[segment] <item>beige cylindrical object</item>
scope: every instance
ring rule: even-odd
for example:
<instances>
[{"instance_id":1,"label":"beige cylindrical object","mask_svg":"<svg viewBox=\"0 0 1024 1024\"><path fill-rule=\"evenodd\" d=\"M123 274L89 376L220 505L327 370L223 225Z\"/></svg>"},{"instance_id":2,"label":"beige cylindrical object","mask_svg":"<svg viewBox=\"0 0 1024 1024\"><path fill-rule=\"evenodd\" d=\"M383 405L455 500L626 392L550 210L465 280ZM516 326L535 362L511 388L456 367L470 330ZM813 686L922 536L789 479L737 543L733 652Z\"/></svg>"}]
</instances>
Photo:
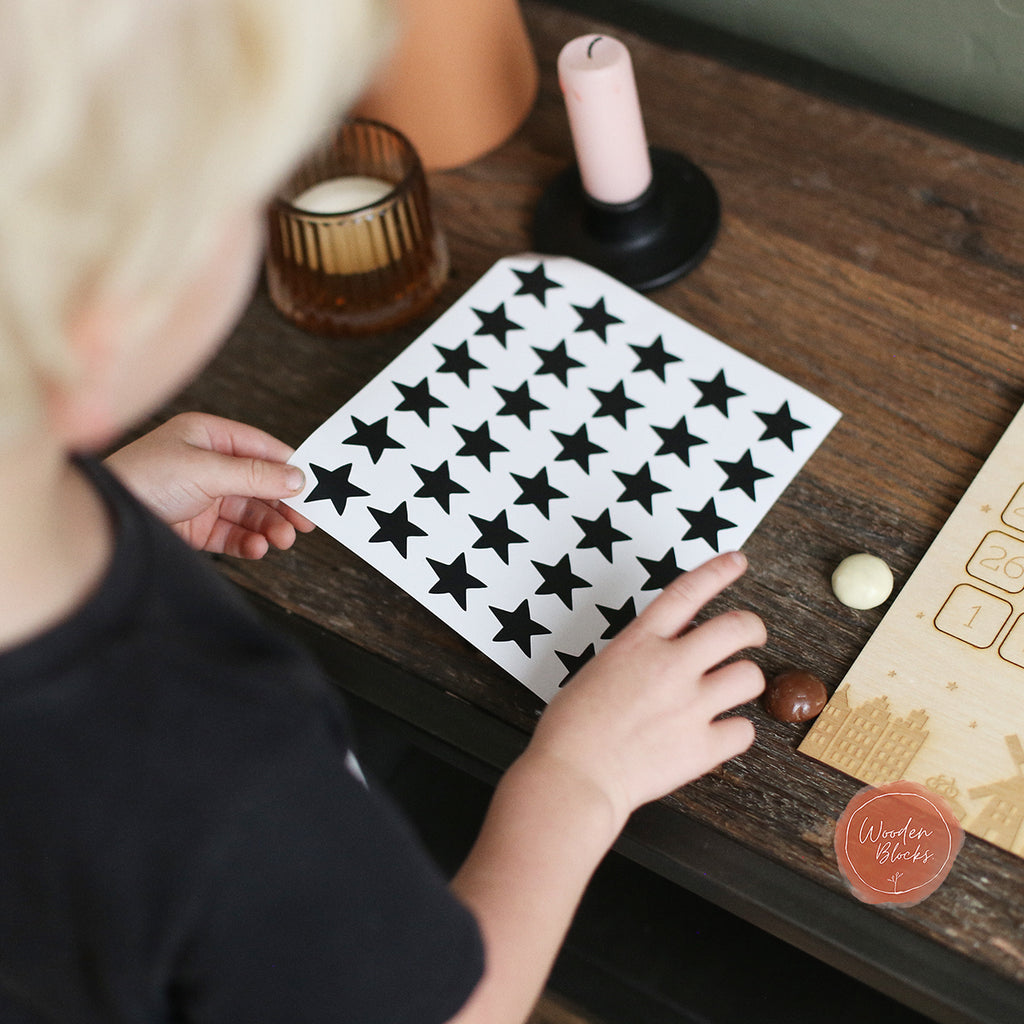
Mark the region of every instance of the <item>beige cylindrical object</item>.
<instances>
[{"instance_id":1,"label":"beige cylindrical object","mask_svg":"<svg viewBox=\"0 0 1024 1024\"><path fill-rule=\"evenodd\" d=\"M410 139L427 169L445 169L463 165L498 147L516 131L531 109L537 93L539 77L537 62L517 0L396 0L401 27L397 46L355 108L354 114L392 124Z\"/></svg>"}]
</instances>

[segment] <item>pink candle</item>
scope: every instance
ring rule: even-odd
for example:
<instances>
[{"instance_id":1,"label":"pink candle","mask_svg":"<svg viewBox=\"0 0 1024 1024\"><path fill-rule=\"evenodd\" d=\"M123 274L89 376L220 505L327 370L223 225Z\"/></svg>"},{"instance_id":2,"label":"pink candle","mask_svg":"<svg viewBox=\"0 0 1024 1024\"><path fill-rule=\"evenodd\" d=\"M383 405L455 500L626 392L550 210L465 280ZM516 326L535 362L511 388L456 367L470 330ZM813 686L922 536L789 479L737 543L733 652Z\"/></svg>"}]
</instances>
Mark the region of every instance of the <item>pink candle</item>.
<instances>
[{"instance_id":1,"label":"pink candle","mask_svg":"<svg viewBox=\"0 0 1024 1024\"><path fill-rule=\"evenodd\" d=\"M610 204L628 203L638 198L649 186L652 174L645 131L629 51L621 42L608 36L588 35L573 39L563 47L558 59L558 75L566 106L578 165L584 189L593 199Z\"/></svg>"}]
</instances>

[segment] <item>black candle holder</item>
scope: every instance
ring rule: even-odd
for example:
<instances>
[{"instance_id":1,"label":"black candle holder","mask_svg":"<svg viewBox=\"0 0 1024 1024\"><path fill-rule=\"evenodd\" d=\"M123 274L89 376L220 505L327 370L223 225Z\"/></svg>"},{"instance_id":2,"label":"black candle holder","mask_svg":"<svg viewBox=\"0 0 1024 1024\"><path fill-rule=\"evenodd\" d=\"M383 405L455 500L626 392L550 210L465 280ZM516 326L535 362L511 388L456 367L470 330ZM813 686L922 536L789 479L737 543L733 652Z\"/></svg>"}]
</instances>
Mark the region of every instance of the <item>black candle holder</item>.
<instances>
[{"instance_id":1,"label":"black candle holder","mask_svg":"<svg viewBox=\"0 0 1024 1024\"><path fill-rule=\"evenodd\" d=\"M583 189L578 169L574 164L555 179L542 196L536 210L533 229L534 245L538 252L571 256L594 266L639 291L650 291L690 272L705 258L715 240L720 220L720 205L716 190L705 173L680 153L651 147L652 182L643 194L627 204L609 204L593 199Z\"/></svg>"}]
</instances>

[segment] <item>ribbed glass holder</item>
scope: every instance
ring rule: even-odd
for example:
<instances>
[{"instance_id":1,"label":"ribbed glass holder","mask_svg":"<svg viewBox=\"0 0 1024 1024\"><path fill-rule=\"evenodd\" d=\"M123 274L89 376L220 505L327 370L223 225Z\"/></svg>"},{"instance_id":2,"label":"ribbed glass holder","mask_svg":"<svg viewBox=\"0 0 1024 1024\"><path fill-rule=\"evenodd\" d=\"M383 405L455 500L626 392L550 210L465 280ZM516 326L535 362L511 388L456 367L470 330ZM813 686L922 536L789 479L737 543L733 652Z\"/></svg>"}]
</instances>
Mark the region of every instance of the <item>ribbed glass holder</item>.
<instances>
[{"instance_id":1,"label":"ribbed glass holder","mask_svg":"<svg viewBox=\"0 0 1024 1024\"><path fill-rule=\"evenodd\" d=\"M397 327L428 309L448 276L448 252L442 233L433 224L425 175L416 151L400 132L379 122L357 118L344 124L298 168L270 205L266 269L270 296L277 309L294 323L312 332L336 336L373 334ZM294 204L313 187L328 182L343 182L368 178L391 190L378 199L357 208L315 213Z\"/></svg>"}]
</instances>

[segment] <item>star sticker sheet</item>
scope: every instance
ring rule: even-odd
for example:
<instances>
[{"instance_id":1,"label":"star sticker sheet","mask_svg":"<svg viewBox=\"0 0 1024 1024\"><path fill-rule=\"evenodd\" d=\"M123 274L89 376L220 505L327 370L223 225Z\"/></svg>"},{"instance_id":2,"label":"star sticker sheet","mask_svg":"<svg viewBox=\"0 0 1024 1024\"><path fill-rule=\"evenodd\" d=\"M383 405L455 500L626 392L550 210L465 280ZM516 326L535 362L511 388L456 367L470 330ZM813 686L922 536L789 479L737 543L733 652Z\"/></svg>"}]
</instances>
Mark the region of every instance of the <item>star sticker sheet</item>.
<instances>
[{"instance_id":1,"label":"star sticker sheet","mask_svg":"<svg viewBox=\"0 0 1024 1024\"><path fill-rule=\"evenodd\" d=\"M569 258L526 255L501 259L396 359L307 439L292 458L307 474L307 488L289 504L382 572L546 701L670 580L719 551L738 549L838 420L838 410L603 273Z\"/></svg>"}]
</instances>

